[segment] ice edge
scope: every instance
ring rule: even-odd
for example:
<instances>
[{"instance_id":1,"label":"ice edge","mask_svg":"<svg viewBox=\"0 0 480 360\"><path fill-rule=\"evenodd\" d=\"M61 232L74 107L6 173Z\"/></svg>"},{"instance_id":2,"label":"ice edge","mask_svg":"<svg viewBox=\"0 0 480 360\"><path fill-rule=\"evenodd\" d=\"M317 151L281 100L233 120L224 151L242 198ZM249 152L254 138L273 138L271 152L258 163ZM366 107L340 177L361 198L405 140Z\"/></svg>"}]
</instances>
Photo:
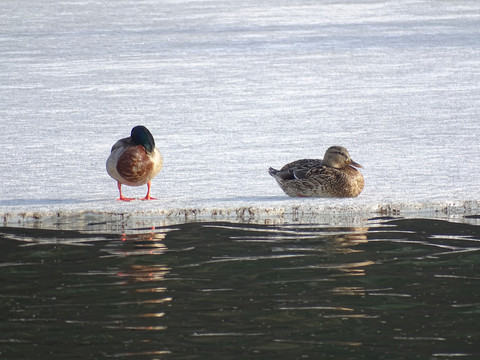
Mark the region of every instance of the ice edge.
<instances>
[{"instance_id":1,"label":"ice edge","mask_svg":"<svg viewBox=\"0 0 480 360\"><path fill-rule=\"evenodd\" d=\"M166 209L166 208L131 210L68 209L59 209L31 211L8 211L0 212L0 216L3 220L3 226L22 225L34 221L50 221L61 218L97 218L103 221L120 221L126 219L155 219L170 223L179 223L199 221L217 221L224 220L228 221L245 222L286 221L311 223L317 221L323 221L327 218L351 217L400 216L437 216L468 215L480 213L480 201L474 200L466 201L437 202L423 203L389 203L366 205L323 205L295 204L283 206L267 206L249 205L233 207L191 207Z\"/></svg>"}]
</instances>

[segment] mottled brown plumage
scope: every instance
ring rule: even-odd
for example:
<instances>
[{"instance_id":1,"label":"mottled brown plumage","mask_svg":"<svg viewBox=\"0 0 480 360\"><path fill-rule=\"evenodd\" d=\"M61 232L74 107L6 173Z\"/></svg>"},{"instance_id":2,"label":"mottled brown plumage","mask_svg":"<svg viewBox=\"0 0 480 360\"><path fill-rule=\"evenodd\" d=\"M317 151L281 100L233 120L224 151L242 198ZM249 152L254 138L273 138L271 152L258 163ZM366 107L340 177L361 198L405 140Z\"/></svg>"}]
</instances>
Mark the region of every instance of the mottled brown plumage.
<instances>
[{"instance_id":1,"label":"mottled brown plumage","mask_svg":"<svg viewBox=\"0 0 480 360\"><path fill-rule=\"evenodd\" d=\"M364 187L364 179L361 173L353 167L362 167L361 165L353 161L345 148L340 146L332 146L326 152L323 160L315 159L304 159L295 161L285 165L279 170L272 168L269 169L269 174L274 178L285 193L290 196L295 197L355 197L359 195Z\"/></svg>"},{"instance_id":2,"label":"mottled brown plumage","mask_svg":"<svg viewBox=\"0 0 480 360\"><path fill-rule=\"evenodd\" d=\"M118 200L129 201L134 198L127 198L122 195L121 185L136 186L147 185L147 195L141 200L146 200L155 199L150 196L151 181L161 170L163 161L160 152L155 146L155 142L153 136L147 128L143 126L137 126L132 129L130 137L118 140L112 147L110 155L107 160L106 165L107 172L113 179L117 180L117 184L120 196Z\"/></svg>"}]
</instances>

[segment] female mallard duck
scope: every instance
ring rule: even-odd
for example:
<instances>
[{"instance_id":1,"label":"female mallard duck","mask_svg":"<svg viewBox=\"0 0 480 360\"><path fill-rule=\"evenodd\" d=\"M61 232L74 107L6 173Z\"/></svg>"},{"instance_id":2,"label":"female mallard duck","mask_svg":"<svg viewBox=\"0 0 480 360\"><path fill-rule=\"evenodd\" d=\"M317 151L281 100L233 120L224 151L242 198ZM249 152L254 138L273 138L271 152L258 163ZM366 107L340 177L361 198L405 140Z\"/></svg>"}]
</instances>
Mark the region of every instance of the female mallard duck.
<instances>
[{"instance_id":1,"label":"female mallard duck","mask_svg":"<svg viewBox=\"0 0 480 360\"><path fill-rule=\"evenodd\" d=\"M155 199L150 196L151 181L161 170L163 161L160 153L155 146L155 142L153 136L147 128L143 126L136 126L131 131L131 137L121 139L116 142L111 149L111 153L106 162L106 168L109 175L117 181L120 196L118 200L129 201L135 198L127 198L122 195L121 188L122 184L130 186L139 186L147 184L148 188L146 196L140 200L148 200Z\"/></svg>"},{"instance_id":2,"label":"female mallard duck","mask_svg":"<svg viewBox=\"0 0 480 360\"><path fill-rule=\"evenodd\" d=\"M269 168L269 174L274 178L285 193L290 196L295 197L355 197L359 195L364 187L364 179L361 173L353 167L362 168L362 166L352 160L348 152L344 147L338 146L332 146L326 152L323 160L315 159L309 159L297 160L282 167L280 171L273 168Z\"/></svg>"}]
</instances>

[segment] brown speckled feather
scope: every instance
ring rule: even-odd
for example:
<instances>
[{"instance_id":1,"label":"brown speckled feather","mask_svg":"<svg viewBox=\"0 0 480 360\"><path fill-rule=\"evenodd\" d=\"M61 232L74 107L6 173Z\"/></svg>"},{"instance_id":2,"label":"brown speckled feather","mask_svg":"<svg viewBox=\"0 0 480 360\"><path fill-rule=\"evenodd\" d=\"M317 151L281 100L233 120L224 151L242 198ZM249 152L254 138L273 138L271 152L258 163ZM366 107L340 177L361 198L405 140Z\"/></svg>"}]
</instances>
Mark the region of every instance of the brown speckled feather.
<instances>
[{"instance_id":1,"label":"brown speckled feather","mask_svg":"<svg viewBox=\"0 0 480 360\"><path fill-rule=\"evenodd\" d=\"M135 186L147 185L147 195L141 200L150 200L155 199L150 196L151 180L161 171L163 160L159 151L155 146L155 142L153 136L146 127L140 125L134 127L131 131L131 137L120 139L112 146L111 152L106 162L106 168L107 172L112 178L116 180L120 196L118 200L127 201L133 200L133 198L127 198L122 195L122 185Z\"/></svg>"},{"instance_id":2,"label":"brown speckled feather","mask_svg":"<svg viewBox=\"0 0 480 360\"><path fill-rule=\"evenodd\" d=\"M364 179L361 173L352 166L362 167L360 165L352 161L346 149L342 147L331 147L326 153L325 160L313 159L305 159L292 162L282 167L280 171L270 168L269 172L275 179L284 192L288 195L294 197L355 197L359 195L364 187Z\"/></svg>"}]
</instances>

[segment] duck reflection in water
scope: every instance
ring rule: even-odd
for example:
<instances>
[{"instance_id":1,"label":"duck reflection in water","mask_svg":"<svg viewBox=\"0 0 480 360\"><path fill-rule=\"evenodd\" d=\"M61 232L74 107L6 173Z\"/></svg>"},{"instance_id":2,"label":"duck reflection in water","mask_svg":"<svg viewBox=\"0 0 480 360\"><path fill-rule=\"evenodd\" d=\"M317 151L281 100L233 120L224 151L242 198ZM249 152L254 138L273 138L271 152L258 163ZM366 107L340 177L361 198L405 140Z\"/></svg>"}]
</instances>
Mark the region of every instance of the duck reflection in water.
<instances>
[{"instance_id":1,"label":"duck reflection in water","mask_svg":"<svg viewBox=\"0 0 480 360\"><path fill-rule=\"evenodd\" d=\"M122 257L130 258L131 262L123 261L124 266L115 272L115 276L120 279L122 303L112 304L124 309L119 316L118 325L113 327L117 329L161 331L166 330L166 326L159 324L159 319L165 316L165 305L170 303L172 298L166 294L165 277L171 269L164 264L156 263L165 252L167 248L163 241L166 235L164 232L156 232L153 226L150 231L145 233L123 233L120 238L119 249L109 250L111 254Z\"/></svg>"}]
</instances>

